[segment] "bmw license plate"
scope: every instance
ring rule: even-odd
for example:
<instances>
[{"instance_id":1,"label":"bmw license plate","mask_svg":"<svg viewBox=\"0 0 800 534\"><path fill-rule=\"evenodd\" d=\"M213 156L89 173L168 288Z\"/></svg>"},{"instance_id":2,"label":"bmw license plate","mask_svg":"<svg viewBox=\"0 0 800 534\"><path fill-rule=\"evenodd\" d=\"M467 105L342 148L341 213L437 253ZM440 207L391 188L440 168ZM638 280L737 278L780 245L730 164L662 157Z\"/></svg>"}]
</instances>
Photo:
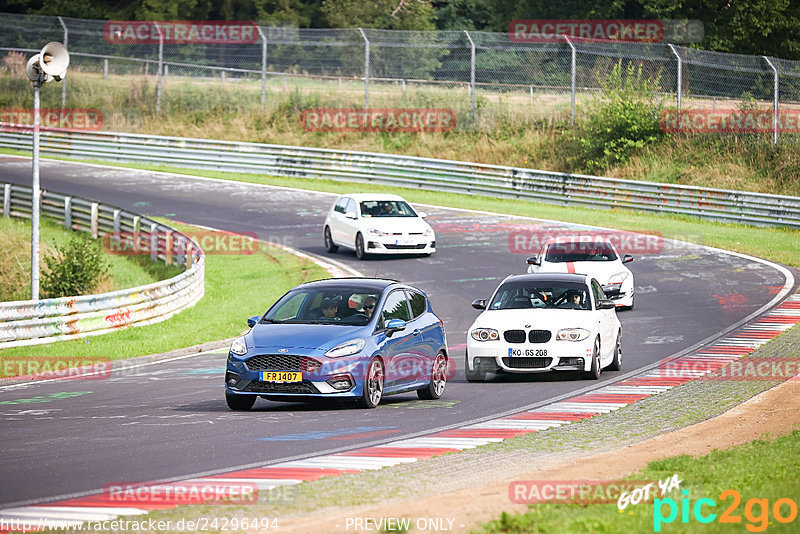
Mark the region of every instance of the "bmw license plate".
<instances>
[{"instance_id":1,"label":"bmw license plate","mask_svg":"<svg viewBox=\"0 0 800 534\"><path fill-rule=\"evenodd\" d=\"M261 374L261 380L268 382L279 382L283 383L290 382L302 382L302 372L270 371L263 371Z\"/></svg>"}]
</instances>

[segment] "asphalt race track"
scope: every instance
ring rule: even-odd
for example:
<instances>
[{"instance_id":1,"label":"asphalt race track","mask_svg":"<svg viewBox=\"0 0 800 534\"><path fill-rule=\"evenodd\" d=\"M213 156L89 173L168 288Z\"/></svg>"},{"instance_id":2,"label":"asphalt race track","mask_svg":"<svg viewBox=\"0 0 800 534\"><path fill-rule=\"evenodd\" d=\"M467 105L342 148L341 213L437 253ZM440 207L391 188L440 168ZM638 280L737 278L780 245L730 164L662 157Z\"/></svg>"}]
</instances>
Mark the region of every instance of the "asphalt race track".
<instances>
[{"instance_id":1,"label":"asphalt race track","mask_svg":"<svg viewBox=\"0 0 800 534\"><path fill-rule=\"evenodd\" d=\"M163 480L257 464L264 464L423 433L547 401L597 383L564 376L497 377L483 384L469 384L462 378L465 331L478 313L469 306L475 298L488 298L503 276L524 272L527 251L514 251L512 235L535 235L555 229L556 225L521 218L424 207L437 234L438 252L430 258L393 258L359 262L351 251L328 255L322 247L322 222L334 195L229 182L199 180L154 173L43 161L41 171L42 188L106 202L130 211L238 232L255 232L261 238L342 262L368 276L388 277L415 284L427 292L436 311L444 320L456 372L440 401L419 401L414 393L386 398L376 410L361 410L343 406L288 404L258 400L252 412L229 412L223 397L224 353L203 354L131 369L101 380L53 381L0 389L0 448L4 455L0 467L0 506L35 502L100 489L111 483ZM629 264L636 277L636 309L620 313L624 334L624 371L602 373L600 384L679 352L726 329L769 302L785 281L780 272L770 266L733 255L669 241ZM30 160L1 157L0 180L30 185ZM263 309L242 310L241 321L244 330L246 318L263 312L271 302L264 302Z\"/></svg>"}]
</instances>

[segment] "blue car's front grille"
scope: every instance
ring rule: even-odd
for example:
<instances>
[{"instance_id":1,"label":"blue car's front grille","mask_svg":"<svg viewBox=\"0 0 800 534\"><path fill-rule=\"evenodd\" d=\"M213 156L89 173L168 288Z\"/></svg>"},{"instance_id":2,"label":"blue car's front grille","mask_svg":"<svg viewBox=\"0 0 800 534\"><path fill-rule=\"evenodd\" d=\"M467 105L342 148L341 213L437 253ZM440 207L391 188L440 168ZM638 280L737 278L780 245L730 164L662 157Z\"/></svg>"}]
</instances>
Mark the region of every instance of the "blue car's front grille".
<instances>
[{"instance_id":1,"label":"blue car's front grille","mask_svg":"<svg viewBox=\"0 0 800 534\"><path fill-rule=\"evenodd\" d=\"M245 392L264 393L306 394L318 394L319 390L311 384L298 382L296 383L279 383L269 382L253 381L245 388Z\"/></svg>"},{"instance_id":2,"label":"blue car's front grille","mask_svg":"<svg viewBox=\"0 0 800 534\"><path fill-rule=\"evenodd\" d=\"M320 363L312 358L304 356L270 354L272 355L257 355L247 359L244 363L250 371L274 370L279 371L301 371L306 372L313 371L319 368Z\"/></svg>"}]
</instances>

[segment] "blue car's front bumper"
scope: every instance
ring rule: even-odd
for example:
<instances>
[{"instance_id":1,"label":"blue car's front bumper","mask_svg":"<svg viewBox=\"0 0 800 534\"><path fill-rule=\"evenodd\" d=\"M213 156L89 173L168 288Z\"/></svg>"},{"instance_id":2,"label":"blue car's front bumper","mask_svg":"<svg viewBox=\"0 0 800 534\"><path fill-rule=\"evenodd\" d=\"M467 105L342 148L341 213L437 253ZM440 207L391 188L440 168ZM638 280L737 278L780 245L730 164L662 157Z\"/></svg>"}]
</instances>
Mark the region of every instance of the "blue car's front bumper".
<instances>
[{"instance_id":1,"label":"blue car's front bumper","mask_svg":"<svg viewBox=\"0 0 800 534\"><path fill-rule=\"evenodd\" d=\"M255 363L247 360L256 360L250 353L241 358L229 353L226 370L225 381L226 394L252 395L277 398L314 397L337 398L359 398L362 394L366 362L363 357L331 358L298 354L286 355L268 355L258 356L263 359ZM297 375L293 376L291 381L264 380L264 373L275 371L282 373L301 373L301 381L296 381Z\"/></svg>"}]
</instances>

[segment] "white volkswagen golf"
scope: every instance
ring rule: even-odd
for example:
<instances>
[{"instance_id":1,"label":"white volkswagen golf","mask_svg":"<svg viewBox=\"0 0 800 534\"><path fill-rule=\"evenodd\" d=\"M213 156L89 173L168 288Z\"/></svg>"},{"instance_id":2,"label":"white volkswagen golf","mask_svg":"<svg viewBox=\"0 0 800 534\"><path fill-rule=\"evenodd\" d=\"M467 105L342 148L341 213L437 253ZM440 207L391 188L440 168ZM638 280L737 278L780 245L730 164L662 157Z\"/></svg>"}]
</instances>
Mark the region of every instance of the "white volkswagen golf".
<instances>
[{"instance_id":1,"label":"white volkswagen golf","mask_svg":"<svg viewBox=\"0 0 800 534\"><path fill-rule=\"evenodd\" d=\"M323 232L325 248L329 252L334 253L342 246L354 249L359 260L373 254L419 254L430 255L434 253L436 245L434 232L430 225L423 220L425 214L414 210L405 199L397 195L385 194L367 194L346 194L339 197L329 211L325 219Z\"/></svg>"},{"instance_id":2,"label":"white volkswagen golf","mask_svg":"<svg viewBox=\"0 0 800 534\"><path fill-rule=\"evenodd\" d=\"M613 301L606 299L600 284L591 276L575 274L525 274L508 276L499 286L489 300L475 300L471 306L482 311L468 330L465 368L467 381L483 381L488 373L536 373L552 371L583 371L586 378L597 379L603 369L620 370L622 361L622 332Z\"/></svg>"},{"instance_id":3,"label":"white volkswagen golf","mask_svg":"<svg viewBox=\"0 0 800 534\"><path fill-rule=\"evenodd\" d=\"M573 273L586 274L596 278L601 285L607 297L614 301L617 308L632 309L634 305L634 275L624 264L633 261L633 256L627 255L621 257L611 242L606 239L592 236L562 236L544 241L539 255L527 258L528 273Z\"/></svg>"}]
</instances>

